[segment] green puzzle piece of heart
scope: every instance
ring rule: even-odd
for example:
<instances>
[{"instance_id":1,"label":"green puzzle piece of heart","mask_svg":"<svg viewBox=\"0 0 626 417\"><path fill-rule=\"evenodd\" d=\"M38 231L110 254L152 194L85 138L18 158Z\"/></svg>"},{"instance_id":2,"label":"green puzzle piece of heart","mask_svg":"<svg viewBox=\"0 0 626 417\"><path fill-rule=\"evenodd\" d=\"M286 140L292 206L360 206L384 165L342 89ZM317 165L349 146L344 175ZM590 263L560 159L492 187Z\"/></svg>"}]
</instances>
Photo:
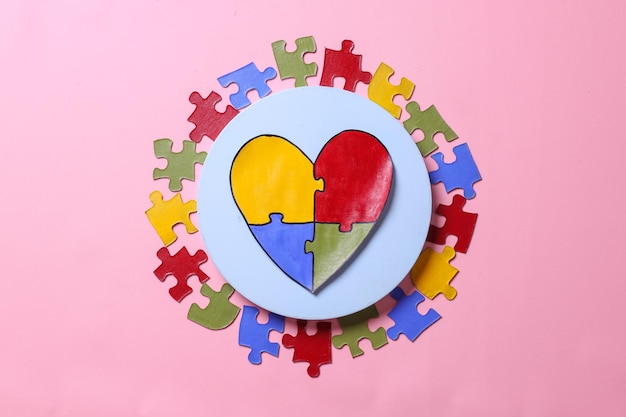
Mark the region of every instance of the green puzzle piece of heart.
<instances>
[{"instance_id":1,"label":"green puzzle piece of heart","mask_svg":"<svg viewBox=\"0 0 626 417\"><path fill-rule=\"evenodd\" d=\"M374 223L355 223L349 232L339 232L339 224L329 223L316 223L314 231L314 240L305 242L305 253L313 253L314 260L313 263L314 288L318 288L346 262L354 253L373 227Z\"/></svg>"}]
</instances>

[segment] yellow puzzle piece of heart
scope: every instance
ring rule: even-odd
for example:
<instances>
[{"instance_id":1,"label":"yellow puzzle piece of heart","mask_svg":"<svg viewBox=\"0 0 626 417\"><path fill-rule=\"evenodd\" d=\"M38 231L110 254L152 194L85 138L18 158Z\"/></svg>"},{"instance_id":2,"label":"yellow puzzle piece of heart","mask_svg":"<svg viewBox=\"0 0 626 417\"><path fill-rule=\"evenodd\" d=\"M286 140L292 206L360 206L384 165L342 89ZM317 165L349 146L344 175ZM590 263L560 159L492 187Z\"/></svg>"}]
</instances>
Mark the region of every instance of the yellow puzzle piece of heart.
<instances>
[{"instance_id":1,"label":"yellow puzzle piece of heart","mask_svg":"<svg viewBox=\"0 0 626 417\"><path fill-rule=\"evenodd\" d=\"M314 178L313 164L303 152L289 141L278 136L262 135L251 140L242 147L233 162L231 170L231 189L236 203L249 225L261 225L270 223L270 213L283 213L283 223L305 223L314 221L314 203L315 191L324 191L324 180Z\"/></svg>"}]
</instances>

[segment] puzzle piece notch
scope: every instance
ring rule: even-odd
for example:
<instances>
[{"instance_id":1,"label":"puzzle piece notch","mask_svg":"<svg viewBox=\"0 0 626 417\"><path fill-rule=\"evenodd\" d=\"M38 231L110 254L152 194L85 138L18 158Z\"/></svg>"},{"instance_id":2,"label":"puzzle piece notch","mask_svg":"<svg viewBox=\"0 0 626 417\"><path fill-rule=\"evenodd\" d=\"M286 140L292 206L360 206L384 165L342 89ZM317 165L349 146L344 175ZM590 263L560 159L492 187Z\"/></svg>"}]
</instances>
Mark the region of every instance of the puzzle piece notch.
<instances>
[{"instance_id":1,"label":"puzzle piece notch","mask_svg":"<svg viewBox=\"0 0 626 417\"><path fill-rule=\"evenodd\" d=\"M472 238L477 220L479 214L467 212L463 210L467 200L462 196L457 194L453 196L453 202L449 205L439 204L436 210L437 214L445 217L445 222L442 227L431 225L428 233L427 240L433 243L442 245L446 243L447 236L452 235L457 236L457 241L454 247L455 252L466 253Z\"/></svg>"},{"instance_id":2,"label":"puzzle piece notch","mask_svg":"<svg viewBox=\"0 0 626 417\"><path fill-rule=\"evenodd\" d=\"M259 98L263 98L272 92L268 85L268 81L276 77L277 73L275 69L270 66L263 71L259 71L255 63L251 62L243 67L221 76L217 79L221 86L227 88L232 82L238 86L238 91L230 95L230 101L237 111L251 104L247 96L248 92L253 90L257 91Z\"/></svg>"},{"instance_id":3,"label":"puzzle piece notch","mask_svg":"<svg viewBox=\"0 0 626 417\"><path fill-rule=\"evenodd\" d=\"M185 203L183 203L180 193L175 194L173 198L169 200L163 200L163 195L158 191L153 191L150 195L150 200L154 205L146 211L146 215L165 246L172 244L177 238L177 234L173 231L173 227L178 224L184 224L188 233L196 233L198 230L191 221L190 215L197 211L197 204L195 200L191 200Z\"/></svg>"},{"instance_id":4,"label":"puzzle piece notch","mask_svg":"<svg viewBox=\"0 0 626 417\"><path fill-rule=\"evenodd\" d=\"M368 88L368 98L378 104L386 110L393 116L399 120L403 109L392 101L396 95L401 95L405 100L409 100L413 93L415 84L403 76L400 83L396 85L391 84L389 80L394 73L394 69L385 63L381 63L372 78Z\"/></svg>"},{"instance_id":5,"label":"puzzle piece notch","mask_svg":"<svg viewBox=\"0 0 626 417\"><path fill-rule=\"evenodd\" d=\"M186 247L182 247L176 254L172 255L165 246L157 251L157 256L161 261L161 265L153 271L155 275L162 283L168 276L172 275L177 281L176 285L169 289L169 293L178 303L193 291L187 282L188 278L195 275L202 284L210 278L200 269L200 265L204 263L208 260L207 254L202 250L198 250L194 255L190 255Z\"/></svg>"},{"instance_id":6,"label":"puzzle piece notch","mask_svg":"<svg viewBox=\"0 0 626 417\"><path fill-rule=\"evenodd\" d=\"M296 39L296 50L292 52L286 52L286 43L283 39L272 43L272 48L275 60L277 65L281 80L291 78L295 78L295 87L307 86L306 78L314 76L317 74L318 67L316 63L304 63L304 55L308 53L312 53L316 52L316 44L313 36L309 36Z\"/></svg>"},{"instance_id":7,"label":"puzzle piece notch","mask_svg":"<svg viewBox=\"0 0 626 417\"><path fill-rule=\"evenodd\" d=\"M370 83L372 76L371 72L363 71L361 67L362 63L362 55L353 54L354 42L350 40L344 40L340 50L336 50L325 48L324 64L320 84L322 86L333 86L333 82L336 77L344 78L344 90L355 92L358 82L362 82L366 84Z\"/></svg>"},{"instance_id":8,"label":"puzzle piece notch","mask_svg":"<svg viewBox=\"0 0 626 417\"><path fill-rule=\"evenodd\" d=\"M456 157L455 161L451 163L447 163L443 161L443 154L440 152L432 155L432 159L437 163L438 169L429 173L430 180L433 185L442 181L448 193L455 189L462 189L464 197L469 200L477 196L472 185L482 179L477 167L472 156L467 143L463 143L453 148L453 151Z\"/></svg>"},{"instance_id":9,"label":"puzzle piece notch","mask_svg":"<svg viewBox=\"0 0 626 417\"><path fill-rule=\"evenodd\" d=\"M449 263L455 257L456 253L452 247L446 246L441 253L436 251L431 248L425 248L410 271L410 275L414 285L420 292L431 300L439 294L443 294L449 301L456 297L457 293L456 289L449 284L459 271Z\"/></svg>"},{"instance_id":10,"label":"puzzle piece notch","mask_svg":"<svg viewBox=\"0 0 626 417\"><path fill-rule=\"evenodd\" d=\"M442 133L446 141L450 142L458 138L458 135L453 131L442 117L436 107L432 105L425 110L421 111L419 104L415 101L407 103L406 110L410 116L403 124L408 133L411 134L418 129L422 131L424 138L416 144L422 156L426 156L438 149L438 145L434 141L435 134Z\"/></svg>"},{"instance_id":11,"label":"puzzle piece notch","mask_svg":"<svg viewBox=\"0 0 626 417\"><path fill-rule=\"evenodd\" d=\"M361 311L351 315L339 318L338 320L342 329L342 333L332 337L332 343L335 348L340 349L347 344L353 358L364 354L364 352L359 346L359 342L364 339L368 339L373 349L378 349L388 343L386 331L382 326L372 332L368 325L368 321L378 317L379 315L375 305L371 306Z\"/></svg>"},{"instance_id":12,"label":"puzzle piece notch","mask_svg":"<svg viewBox=\"0 0 626 417\"><path fill-rule=\"evenodd\" d=\"M225 112L219 112L216 108L216 104L222 100L221 94L213 91L204 99L198 92L192 92L189 98L189 102L197 106L187 120L195 125L195 128L190 132L189 136L192 141L198 143L206 136L214 142L224 128L224 127L240 112L230 105L227 104Z\"/></svg>"},{"instance_id":13,"label":"puzzle piece notch","mask_svg":"<svg viewBox=\"0 0 626 417\"><path fill-rule=\"evenodd\" d=\"M207 156L207 152L196 152L196 143L187 140L183 141L183 147L181 152L172 152L173 141L167 138L154 140L154 152L157 159L167 159L167 165L165 169L155 168L153 172L153 179L169 178L169 191L176 192L182 190L182 179L186 179L191 181L195 181L195 164L203 164Z\"/></svg>"},{"instance_id":14,"label":"puzzle piece notch","mask_svg":"<svg viewBox=\"0 0 626 417\"><path fill-rule=\"evenodd\" d=\"M195 323L212 330L221 330L231 325L239 314L240 308L228 301L234 292L234 288L228 283L223 284L219 291L215 291L208 285L204 283L199 292L210 300L206 308L202 308L194 302L190 307L187 318Z\"/></svg>"},{"instance_id":15,"label":"puzzle piece notch","mask_svg":"<svg viewBox=\"0 0 626 417\"><path fill-rule=\"evenodd\" d=\"M307 374L311 377L318 377L320 374L320 365L332 363L331 338L331 323L318 321L317 324L317 332L313 335L308 335L306 331L306 320L297 320L298 331L295 336L288 334L283 335L282 342L283 346L294 349L292 362L308 362Z\"/></svg>"},{"instance_id":16,"label":"puzzle piece notch","mask_svg":"<svg viewBox=\"0 0 626 417\"><path fill-rule=\"evenodd\" d=\"M262 363L262 353L265 352L273 356L278 357L280 346L278 343L269 341L269 334L272 330L281 333L284 331L284 317L271 312L269 312L268 322L263 324L258 322L259 309L252 306L245 305L240 323L238 343L242 346L252 349L248 355L249 362L257 365Z\"/></svg>"},{"instance_id":17,"label":"puzzle piece notch","mask_svg":"<svg viewBox=\"0 0 626 417\"><path fill-rule=\"evenodd\" d=\"M441 317L432 307L424 316L417 310L417 306L425 300L424 296L417 291L413 291L408 297L400 287L396 287L391 293L391 296L398 302L387 315L395 322L394 326L390 327L387 331L388 336L393 340L397 340L402 333L411 341L414 342L419 335L441 318Z\"/></svg>"}]
</instances>

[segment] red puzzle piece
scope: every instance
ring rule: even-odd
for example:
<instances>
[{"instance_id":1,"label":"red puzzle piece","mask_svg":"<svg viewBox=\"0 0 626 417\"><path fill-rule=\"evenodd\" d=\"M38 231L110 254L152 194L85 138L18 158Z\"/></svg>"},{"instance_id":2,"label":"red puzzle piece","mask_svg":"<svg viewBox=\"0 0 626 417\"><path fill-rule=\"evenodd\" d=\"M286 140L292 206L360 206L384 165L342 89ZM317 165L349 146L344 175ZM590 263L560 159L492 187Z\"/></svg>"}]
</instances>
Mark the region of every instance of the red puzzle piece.
<instances>
[{"instance_id":1,"label":"red puzzle piece","mask_svg":"<svg viewBox=\"0 0 626 417\"><path fill-rule=\"evenodd\" d=\"M342 47L339 51L326 48L325 53L323 70L320 82L320 86L333 86L333 81L335 77L340 77L345 79L344 90L354 92L359 81L368 84L371 80L373 74L361 70L362 55L357 55L352 53L354 46L353 40L343 40Z\"/></svg>"},{"instance_id":2,"label":"red puzzle piece","mask_svg":"<svg viewBox=\"0 0 626 417\"><path fill-rule=\"evenodd\" d=\"M436 209L436 213L445 217L446 221L441 228L436 226L431 225L428 233L427 240L436 244L445 244L447 236L452 235L456 236L458 239L454 248L456 252L466 253L472 238L477 220L478 214L462 211L467 200L463 196L456 194L453 198L452 204L448 206L440 204Z\"/></svg>"},{"instance_id":3,"label":"red puzzle piece","mask_svg":"<svg viewBox=\"0 0 626 417\"><path fill-rule=\"evenodd\" d=\"M315 221L325 223L339 223L341 232L351 231L353 223L375 222L382 211L387 199L391 184L393 169L390 157L385 147L373 136L365 132L354 130L348 130L340 133L332 138L323 148L315 163L314 172L316 178L324 179L324 190L317 192L315 199Z\"/></svg>"},{"instance_id":4,"label":"red puzzle piece","mask_svg":"<svg viewBox=\"0 0 626 417\"><path fill-rule=\"evenodd\" d=\"M297 320L298 330L296 336L288 334L283 335L282 342L284 347L294 349L293 362L308 362L309 366L306 371L310 377L318 377L320 374L320 365L332 363L331 338L331 322L317 322L317 333L313 335L308 335L305 328L307 322L304 320Z\"/></svg>"},{"instance_id":5,"label":"red puzzle piece","mask_svg":"<svg viewBox=\"0 0 626 417\"><path fill-rule=\"evenodd\" d=\"M232 105L227 105L225 112L218 112L215 107L217 103L221 101L222 97L217 93L212 91L206 99L201 96L198 92L192 92L189 98L190 103L197 105L195 109L187 120L197 126L191 131L189 136L192 141L199 143L204 135L208 136L213 142L223 129L239 112Z\"/></svg>"},{"instance_id":6,"label":"red puzzle piece","mask_svg":"<svg viewBox=\"0 0 626 417\"><path fill-rule=\"evenodd\" d=\"M164 281L168 275L173 275L177 281L177 284L169 290L170 295L179 302L192 292L192 288L187 284L187 280L191 275L196 275L201 283L205 282L210 278L200 269L200 265L204 263L208 260L207 254L203 250L199 250L191 257L186 247L182 247L173 257L165 246L157 251L157 257L162 261L161 265L153 272L160 281Z\"/></svg>"}]
</instances>

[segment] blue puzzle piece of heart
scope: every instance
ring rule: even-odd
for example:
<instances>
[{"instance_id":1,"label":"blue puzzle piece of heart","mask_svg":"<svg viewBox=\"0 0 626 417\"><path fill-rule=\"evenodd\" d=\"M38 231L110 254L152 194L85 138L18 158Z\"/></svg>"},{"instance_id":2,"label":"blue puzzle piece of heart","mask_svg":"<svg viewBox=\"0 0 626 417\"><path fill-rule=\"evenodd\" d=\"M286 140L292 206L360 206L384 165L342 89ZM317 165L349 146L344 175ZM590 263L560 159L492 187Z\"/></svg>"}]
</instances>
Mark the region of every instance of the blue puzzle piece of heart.
<instances>
[{"instance_id":1,"label":"blue puzzle piece of heart","mask_svg":"<svg viewBox=\"0 0 626 417\"><path fill-rule=\"evenodd\" d=\"M401 288L397 287L391 292L391 296L398 302L387 315L394 320L395 324L387 330L388 336L393 340L397 340L400 334L404 334L410 341L415 341L418 336L429 327L442 317L435 310L430 309L424 316L417 311L417 305L425 300L425 297L417 291L412 292L408 297Z\"/></svg>"},{"instance_id":2,"label":"blue puzzle piece of heart","mask_svg":"<svg viewBox=\"0 0 626 417\"><path fill-rule=\"evenodd\" d=\"M282 223L283 215L279 213L270 214L271 223L263 225L250 225L250 229L258 242L274 262L288 275L303 286L312 292L313 286L313 273L314 259L312 253L305 253L305 241L312 241L314 237L314 223Z\"/></svg>"},{"instance_id":3,"label":"blue puzzle piece of heart","mask_svg":"<svg viewBox=\"0 0 626 417\"><path fill-rule=\"evenodd\" d=\"M280 346L278 343L269 341L269 331L277 331L281 333L284 331L284 317L270 312L268 322L264 324L260 324L257 320L259 309L255 307L244 305L239 331L239 345L251 348L248 358L249 362L257 365L261 363L261 355L264 351L277 358Z\"/></svg>"},{"instance_id":4,"label":"blue puzzle piece of heart","mask_svg":"<svg viewBox=\"0 0 626 417\"><path fill-rule=\"evenodd\" d=\"M221 76L217 79L222 87L226 87L232 83L238 84L239 89L237 92L230 95L230 101L234 108L238 110L251 104L250 100L247 97L247 93L255 89L261 99L271 93L271 90L267 84L268 81L276 77L277 73L275 69L271 67L266 68L264 71L260 72L253 61L243 67Z\"/></svg>"},{"instance_id":5,"label":"blue puzzle piece of heart","mask_svg":"<svg viewBox=\"0 0 626 417\"><path fill-rule=\"evenodd\" d=\"M439 182L443 182L447 193L455 189L463 189L463 194L466 199L474 198L476 194L473 188L473 184L481 179L481 176L470 152L468 144L465 143L454 147L453 151L456 157L455 161L451 163L445 163L441 152L433 154L432 158L437 162L438 169L429 173L431 183L435 184Z\"/></svg>"}]
</instances>

